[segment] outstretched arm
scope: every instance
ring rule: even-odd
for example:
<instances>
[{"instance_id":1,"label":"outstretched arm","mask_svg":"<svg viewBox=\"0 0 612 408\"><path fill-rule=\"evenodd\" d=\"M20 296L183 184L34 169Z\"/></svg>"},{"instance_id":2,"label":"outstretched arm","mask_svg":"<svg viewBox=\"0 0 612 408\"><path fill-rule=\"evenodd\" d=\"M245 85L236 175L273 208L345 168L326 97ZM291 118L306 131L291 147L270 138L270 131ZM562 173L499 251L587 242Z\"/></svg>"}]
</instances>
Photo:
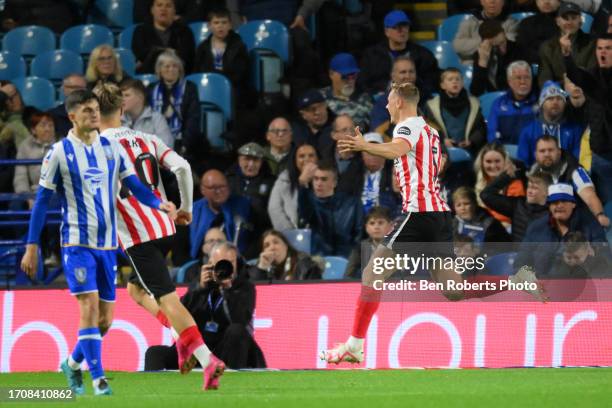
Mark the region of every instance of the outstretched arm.
<instances>
[{"instance_id":1,"label":"outstretched arm","mask_svg":"<svg viewBox=\"0 0 612 408\"><path fill-rule=\"evenodd\" d=\"M176 219L176 208L174 204L170 202L163 202L146 187L140 181L135 175L130 175L122 180L122 181L140 202L152 208L162 210L169 214L172 219Z\"/></svg>"},{"instance_id":2,"label":"outstretched arm","mask_svg":"<svg viewBox=\"0 0 612 408\"><path fill-rule=\"evenodd\" d=\"M187 225L191 223L192 218L193 194L193 180L191 168L188 162L174 151L169 149L164 153L160 159L161 165L168 169L176 176L181 200L181 205L177 213L177 218L175 222L180 225Z\"/></svg>"},{"instance_id":3,"label":"outstretched arm","mask_svg":"<svg viewBox=\"0 0 612 408\"><path fill-rule=\"evenodd\" d=\"M411 149L410 143L406 140L401 140L401 138L394 138L391 142L383 143L370 143L366 141L360 131L359 127L356 127L354 136L338 141L338 145L340 152L346 152L363 151L387 159L392 160L408 153Z\"/></svg>"}]
</instances>

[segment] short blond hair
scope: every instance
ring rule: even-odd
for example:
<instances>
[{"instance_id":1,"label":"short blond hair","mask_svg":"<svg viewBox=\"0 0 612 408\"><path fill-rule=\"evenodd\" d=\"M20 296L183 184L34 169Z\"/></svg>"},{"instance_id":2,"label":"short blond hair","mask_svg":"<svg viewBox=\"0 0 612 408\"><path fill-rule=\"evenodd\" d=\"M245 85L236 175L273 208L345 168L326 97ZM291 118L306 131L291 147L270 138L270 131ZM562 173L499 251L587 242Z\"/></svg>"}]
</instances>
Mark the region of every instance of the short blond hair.
<instances>
[{"instance_id":1,"label":"short blond hair","mask_svg":"<svg viewBox=\"0 0 612 408\"><path fill-rule=\"evenodd\" d=\"M86 72L85 77L88 82L95 82L99 80L100 76L96 66L98 58L99 58L101 53L106 50L111 52L113 58L115 62L115 69L113 73L116 81L119 82L123 79L123 72L121 64L117 54L111 45L106 44L102 44L94 49L91 53Z\"/></svg>"},{"instance_id":2,"label":"short blond hair","mask_svg":"<svg viewBox=\"0 0 612 408\"><path fill-rule=\"evenodd\" d=\"M93 93L97 96L99 103L101 116L107 117L115 113L121 109L122 103L122 93L120 88L115 83L100 83L93 88Z\"/></svg>"},{"instance_id":3,"label":"short blond hair","mask_svg":"<svg viewBox=\"0 0 612 408\"><path fill-rule=\"evenodd\" d=\"M394 82L391 85L391 90L396 92L400 97L408 102L416 105L419 101L420 97L419 91L415 84L411 82L398 83Z\"/></svg>"}]
</instances>

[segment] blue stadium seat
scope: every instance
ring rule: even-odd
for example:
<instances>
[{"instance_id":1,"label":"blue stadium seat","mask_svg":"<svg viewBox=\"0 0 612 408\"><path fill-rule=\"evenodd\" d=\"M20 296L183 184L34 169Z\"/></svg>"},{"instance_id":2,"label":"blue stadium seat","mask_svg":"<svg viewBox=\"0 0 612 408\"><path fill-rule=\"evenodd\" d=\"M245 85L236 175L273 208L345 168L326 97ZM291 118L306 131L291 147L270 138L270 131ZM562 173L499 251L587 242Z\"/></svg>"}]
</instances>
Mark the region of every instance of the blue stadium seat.
<instances>
[{"instance_id":1,"label":"blue stadium seat","mask_svg":"<svg viewBox=\"0 0 612 408\"><path fill-rule=\"evenodd\" d=\"M115 51L121 64L122 68L128 75L133 77L135 74L136 61L135 57L133 53L130 49L121 48L117 48Z\"/></svg>"},{"instance_id":2,"label":"blue stadium seat","mask_svg":"<svg viewBox=\"0 0 612 408\"><path fill-rule=\"evenodd\" d=\"M309 229L293 229L281 231L282 233L287 239L293 248L299 251L304 252L309 254L311 253L312 231Z\"/></svg>"},{"instance_id":3,"label":"blue stadium seat","mask_svg":"<svg viewBox=\"0 0 612 408\"><path fill-rule=\"evenodd\" d=\"M26 75L26 65L25 61L23 57L15 53L8 51L2 51L0 54L0 80L12 80L16 78L23 77Z\"/></svg>"},{"instance_id":4,"label":"blue stadium seat","mask_svg":"<svg viewBox=\"0 0 612 408\"><path fill-rule=\"evenodd\" d=\"M471 14L458 14L446 18L442 22L438 27L437 36L438 41L447 41L452 42L455 36L462 21L466 20L472 16Z\"/></svg>"},{"instance_id":5,"label":"blue stadium seat","mask_svg":"<svg viewBox=\"0 0 612 408\"><path fill-rule=\"evenodd\" d=\"M202 111L202 117L201 130L206 136L213 148L218 150L225 151L228 147L221 136L227 129L228 122L232 120L233 116L233 105L231 84L225 76L215 73L206 73L202 74L191 74L185 78L196 84Z\"/></svg>"},{"instance_id":6,"label":"blue stadium seat","mask_svg":"<svg viewBox=\"0 0 612 408\"><path fill-rule=\"evenodd\" d=\"M83 61L80 55L72 51L59 49L60 50L48 51L37 56L32 60L31 67L31 75L49 79L58 84L68 75L74 73L83 74Z\"/></svg>"},{"instance_id":7,"label":"blue stadium seat","mask_svg":"<svg viewBox=\"0 0 612 408\"><path fill-rule=\"evenodd\" d=\"M146 87L152 83L158 82L159 78L154 74L143 74L139 75L135 75L134 78L140 80L145 86Z\"/></svg>"},{"instance_id":8,"label":"blue stadium seat","mask_svg":"<svg viewBox=\"0 0 612 408\"><path fill-rule=\"evenodd\" d=\"M182 265L177 271L175 279L176 283L184 283L186 273L189 268L194 265L198 263L198 260L191 260Z\"/></svg>"},{"instance_id":9,"label":"blue stadium seat","mask_svg":"<svg viewBox=\"0 0 612 408\"><path fill-rule=\"evenodd\" d=\"M612 201L609 202L604 205L604 211L607 217L612 220ZM612 247L612 227L608 227L606 234L608 242Z\"/></svg>"},{"instance_id":10,"label":"blue stadium seat","mask_svg":"<svg viewBox=\"0 0 612 408\"><path fill-rule=\"evenodd\" d=\"M511 252L507 253L503 253L492 256L487 259L485 263L485 270L487 275L508 276L514 274L514 263L517 253L515 252Z\"/></svg>"},{"instance_id":11,"label":"blue stadium seat","mask_svg":"<svg viewBox=\"0 0 612 408\"><path fill-rule=\"evenodd\" d=\"M586 33L590 33L593 22L593 16L587 13L583 12L581 14L582 22L581 29Z\"/></svg>"},{"instance_id":12,"label":"blue stadium seat","mask_svg":"<svg viewBox=\"0 0 612 408\"><path fill-rule=\"evenodd\" d=\"M132 45L132 39L134 31L139 25L140 24L137 24L126 27L123 31L122 30L118 37L118 46L121 48L131 49Z\"/></svg>"},{"instance_id":13,"label":"blue stadium seat","mask_svg":"<svg viewBox=\"0 0 612 408\"><path fill-rule=\"evenodd\" d=\"M331 280L342 279L348 263L348 260L345 258L337 256L324 256L325 264L325 269L322 278L325 280Z\"/></svg>"},{"instance_id":14,"label":"blue stadium seat","mask_svg":"<svg viewBox=\"0 0 612 408\"><path fill-rule=\"evenodd\" d=\"M55 98L55 89L52 83L48 80L44 78L34 77L24 77L16 79L13 82L19 91L23 99L25 105L33 106L40 110L45 111L54 107L56 103Z\"/></svg>"},{"instance_id":15,"label":"blue stadium seat","mask_svg":"<svg viewBox=\"0 0 612 408\"><path fill-rule=\"evenodd\" d=\"M462 65L458 67L461 71L464 83L464 87L469 94L469 89L472 81L473 75L473 65Z\"/></svg>"},{"instance_id":16,"label":"blue stadium seat","mask_svg":"<svg viewBox=\"0 0 612 408\"><path fill-rule=\"evenodd\" d=\"M531 12L519 12L515 13L512 13L510 16L515 20L520 22L523 19L530 16L535 15L535 13Z\"/></svg>"},{"instance_id":17,"label":"blue stadium seat","mask_svg":"<svg viewBox=\"0 0 612 408\"><path fill-rule=\"evenodd\" d=\"M454 164L462 162L471 161L472 159L470 153L466 150L462 148L454 147L448 147L448 152L450 161Z\"/></svg>"},{"instance_id":18,"label":"blue stadium seat","mask_svg":"<svg viewBox=\"0 0 612 408\"><path fill-rule=\"evenodd\" d=\"M514 144L504 144L504 147L510 158L517 160L519 160L518 155L518 145Z\"/></svg>"},{"instance_id":19,"label":"blue stadium seat","mask_svg":"<svg viewBox=\"0 0 612 408\"><path fill-rule=\"evenodd\" d=\"M432 52L438 62L439 67L443 69L452 67L459 68L462 66L461 62L453 47L451 42L445 41L424 41L420 43L420 44Z\"/></svg>"},{"instance_id":20,"label":"blue stadium seat","mask_svg":"<svg viewBox=\"0 0 612 408\"><path fill-rule=\"evenodd\" d=\"M4 51L10 51L19 55L31 57L47 51L54 50L56 46L56 36L49 28L33 25L16 28L6 33L2 40L2 46Z\"/></svg>"},{"instance_id":21,"label":"blue stadium seat","mask_svg":"<svg viewBox=\"0 0 612 408\"><path fill-rule=\"evenodd\" d=\"M111 30L104 26L95 24L89 24L83 25L74 26L66 30L60 37L60 48L69 50L81 54L90 54L93 49L102 44L114 45L114 38Z\"/></svg>"},{"instance_id":22,"label":"blue stadium seat","mask_svg":"<svg viewBox=\"0 0 612 408\"><path fill-rule=\"evenodd\" d=\"M492 107L493 102L498 98L506 92L503 91L498 91L494 92L491 92L483 94L479 97L481 109L483 115L486 120L489 114Z\"/></svg>"},{"instance_id":23,"label":"blue stadium seat","mask_svg":"<svg viewBox=\"0 0 612 408\"><path fill-rule=\"evenodd\" d=\"M107 26L114 30L118 30L129 26L133 24L133 12L134 4L133 0L95 0L91 14L90 22Z\"/></svg>"},{"instance_id":24,"label":"blue stadium seat","mask_svg":"<svg viewBox=\"0 0 612 408\"><path fill-rule=\"evenodd\" d=\"M209 30L207 22L194 22L189 24L189 28L190 28L193 34L196 46L196 48L203 42L207 39L210 34L211 34Z\"/></svg>"}]
</instances>

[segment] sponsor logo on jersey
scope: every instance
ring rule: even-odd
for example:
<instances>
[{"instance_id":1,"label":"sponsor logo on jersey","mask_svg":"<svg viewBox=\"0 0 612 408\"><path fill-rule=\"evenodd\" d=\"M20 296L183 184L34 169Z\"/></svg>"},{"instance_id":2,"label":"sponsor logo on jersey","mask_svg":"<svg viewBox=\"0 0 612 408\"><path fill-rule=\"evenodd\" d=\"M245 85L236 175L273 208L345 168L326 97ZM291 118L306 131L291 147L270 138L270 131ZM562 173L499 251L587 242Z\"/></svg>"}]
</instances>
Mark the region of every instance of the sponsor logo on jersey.
<instances>
[{"instance_id":1,"label":"sponsor logo on jersey","mask_svg":"<svg viewBox=\"0 0 612 408\"><path fill-rule=\"evenodd\" d=\"M406 126L401 126L397 131L397 133L402 135L409 136L411 135L411 133L410 129Z\"/></svg>"}]
</instances>

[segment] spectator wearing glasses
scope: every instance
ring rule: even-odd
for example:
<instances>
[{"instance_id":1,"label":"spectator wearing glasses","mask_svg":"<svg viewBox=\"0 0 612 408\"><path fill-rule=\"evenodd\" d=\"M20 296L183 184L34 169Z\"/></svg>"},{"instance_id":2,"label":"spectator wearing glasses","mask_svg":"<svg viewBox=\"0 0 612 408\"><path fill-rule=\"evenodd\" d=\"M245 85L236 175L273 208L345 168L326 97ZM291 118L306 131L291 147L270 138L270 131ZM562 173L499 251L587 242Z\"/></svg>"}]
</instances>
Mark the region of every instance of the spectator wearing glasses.
<instances>
[{"instance_id":1,"label":"spectator wearing glasses","mask_svg":"<svg viewBox=\"0 0 612 408\"><path fill-rule=\"evenodd\" d=\"M408 16L402 10L395 10L388 13L384 19L384 32L386 40L365 50L361 59L361 70L358 82L363 89L372 95L385 92L389 82L393 61L400 56L410 56L416 64L417 77L421 80L417 85L422 95L429 95L437 89L437 83L439 75L439 70L437 61L431 52L422 46L410 41L410 26L411 22Z\"/></svg>"},{"instance_id":2,"label":"spectator wearing glasses","mask_svg":"<svg viewBox=\"0 0 612 408\"><path fill-rule=\"evenodd\" d=\"M96 85L107 82L111 82L118 85L123 79L127 77L121 66L121 64L112 46L104 44L97 47L91 52L85 76L87 81L87 87L92 90Z\"/></svg>"},{"instance_id":3,"label":"spectator wearing glasses","mask_svg":"<svg viewBox=\"0 0 612 408\"><path fill-rule=\"evenodd\" d=\"M264 157L270 170L272 175L276 176L286 168L287 164L287 160L291 149L293 138L293 133L292 128L288 120L283 117L277 117L271 121L266 132L266 139L268 144L264 149Z\"/></svg>"},{"instance_id":4,"label":"spectator wearing glasses","mask_svg":"<svg viewBox=\"0 0 612 408\"><path fill-rule=\"evenodd\" d=\"M211 228L217 227L222 229L229 241L238 243L241 253L246 250L249 242L248 230L251 217L250 203L248 199L242 196L231 193L227 179L221 171L212 169L204 173L200 181L200 191L204 198L193 203L193 220L190 226L190 253L191 259L196 259L201 255L200 250L207 231Z\"/></svg>"},{"instance_id":5,"label":"spectator wearing glasses","mask_svg":"<svg viewBox=\"0 0 612 408\"><path fill-rule=\"evenodd\" d=\"M329 73L329 77L332 85L321 90L324 96L328 106L336 115L347 114L351 116L355 122L362 126L367 126L369 123L369 113L373 105L371 97L366 93L359 93L356 88L356 83L360 70L354 57L348 53L339 53L334 56L330 62Z\"/></svg>"},{"instance_id":6,"label":"spectator wearing glasses","mask_svg":"<svg viewBox=\"0 0 612 408\"><path fill-rule=\"evenodd\" d=\"M64 102L63 103L47 111L52 115L55 126L55 135L60 138L64 138L72 127L72 124L69 119L67 113ZM64 78L62 85L62 90L65 100L68 95L77 90L87 88L86 78L79 74L71 74Z\"/></svg>"},{"instance_id":7,"label":"spectator wearing glasses","mask_svg":"<svg viewBox=\"0 0 612 408\"><path fill-rule=\"evenodd\" d=\"M206 232L201 250L202 258L199 258L197 263L188 268L185 274L184 283L190 286L196 285L200 282L201 267L209 263L211 252L214 246L220 243L227 242L227 237L221 228L215 227L216 228L211 228Z\"/></svg>"},{"instance_id":8,"label":"spectator wearing glasses","mask_svg":"<svg viewBox=\"0 0 612 408\"><path fill-rule=\"evenodd\" d=\"M330 111L323 95L317 89L311 89L300 95L297 104L297 109L300 115L299 119L293 121L291 126L293 130L293 140L295 145L300 145L306 143L312 145L320 152L325 150L334 143L330 135L335 114Z\"/></svg>"}]
</instances>

